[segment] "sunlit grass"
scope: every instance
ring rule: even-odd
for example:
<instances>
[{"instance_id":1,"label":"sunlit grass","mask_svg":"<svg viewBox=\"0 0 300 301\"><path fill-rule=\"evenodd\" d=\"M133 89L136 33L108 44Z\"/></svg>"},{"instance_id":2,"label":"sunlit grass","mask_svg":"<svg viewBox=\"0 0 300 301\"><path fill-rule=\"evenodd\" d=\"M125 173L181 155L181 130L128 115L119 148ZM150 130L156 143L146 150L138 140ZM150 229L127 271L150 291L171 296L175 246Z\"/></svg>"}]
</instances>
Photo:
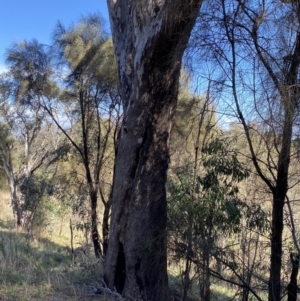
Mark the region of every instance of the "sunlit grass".
<instances>
[{"instance_id":1,"label":"sunlit grass","mask_svg":"<svg viewBox=\"0 0 300 301\"><path fill-rule=\"evenodd\" d=\"M211 287L211 300L214 301L226 301L233 300L233 298L236 292L237 291L233 289L228 287L227 285L223 285L220 283L218 284L213 284Z\"/></svg>"},{"instance_id":2,"label":"sunlit grass","mask_svg":"<svg viewBox=\"0 0 300 301\"><path fill-rule=\"evenodd\" d=\"M91 288L95 283L101 279L101 265L91 256L83 261L80 257L76 257L76 261L74 265L71 264L70 256L67 249L58 249L57 245L43 242L32 244L29 243L25 233L18 233L0 232L0 300L36 300L44 300L48 294L53 295L63 295L65 300L77 300L75 298L83 297L89 294Z\"/></svg>"},{"instance_id":3,"label":"sunlit grass","mask_svg":"<svg viewBox=\"0 0 300 301\"><path fill-rule=\"evenodd\" d=\"M63 221L63 226L53 219L52 232L47 229L41 229L37 238L34 242L30 241L27 231L17 231L14 229L13 214L10 205L10 199L8 193L0 191L0 205L2 209L0 212L0 300L17 301L34 300L38 301L43 300L47 301L92 300L106 300L91 294L91 287L96 286L102 277L102 263L96 260L90 245L85 245L84 251L78 246L82 246L84 241L83 234L79 231L75 231L74 247L76 251L75 254L75 263L71 262L69 220Z\"/></svg>"},{"instance_id":4,"label":"sunlit grass","mask_svg":"<svg viewBox=\"0 0 300 301\"><path fill-rule=\"evenodd\" d=\"M11 230L13 227L13 213L11 207L11 202L10 195L8 191L1 191L0 189L0 204L1 208L0 213L0 229L4 231Z\"/></svg>"},{"instance_id":5,"label":"sunlit grass","mask_svg":"<svg viewBox=\"0 0 300 301\"><path fill-rule=\"evenodd\" d=\"M181 274L184 269L184 262L178 262L174 263L170 262L168 269L169 279L169 284L170 290L172 295L176 296L180 299L182 295L182 287L183 283ZM217 283L211 283L211 301L220 301L239 300L233 298L236 293L236 289L234 289L224 283L221 282ZM201 299L199 295L199 285L196 277L189 287L188 295L190 300L196 301L200 301ZM191 278L195 274L191 273Z\"/></svg>"}]
</instances>

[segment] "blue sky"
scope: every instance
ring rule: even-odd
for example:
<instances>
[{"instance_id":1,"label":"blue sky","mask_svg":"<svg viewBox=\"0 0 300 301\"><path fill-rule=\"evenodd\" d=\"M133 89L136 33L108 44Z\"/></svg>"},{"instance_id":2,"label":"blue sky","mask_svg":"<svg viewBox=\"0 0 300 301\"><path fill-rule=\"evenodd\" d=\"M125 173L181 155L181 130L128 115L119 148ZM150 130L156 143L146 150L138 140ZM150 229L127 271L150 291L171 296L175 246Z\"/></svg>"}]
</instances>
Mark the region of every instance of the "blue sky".
<instances>
[{"instance_id":1,"label":"blue sky","mask_svg":"<svg viewBox=\"0 0 300 301\"><path fill-rule=\"evenodd\" d=\"M108 15L106 3L106 0L54 0L50 1L34 0L0 0L0 72L3 70L5 50L15 41L28 40L35 38L41 43L48 44L50 43L50 36L58 20L62 22L65 26L69 26L72 22L76 22L80 17L92 13L100 12L107 21L107 29L109 26Z\"/></svg>"}]
</instances>

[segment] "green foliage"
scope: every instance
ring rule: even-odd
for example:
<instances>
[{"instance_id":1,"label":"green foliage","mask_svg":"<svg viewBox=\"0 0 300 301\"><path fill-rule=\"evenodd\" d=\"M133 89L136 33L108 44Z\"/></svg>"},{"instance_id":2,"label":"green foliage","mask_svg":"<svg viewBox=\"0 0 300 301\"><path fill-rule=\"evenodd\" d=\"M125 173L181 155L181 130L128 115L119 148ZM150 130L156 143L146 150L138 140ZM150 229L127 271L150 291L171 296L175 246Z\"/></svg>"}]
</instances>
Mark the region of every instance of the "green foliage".
<instances>
[{"instance_id":1,"label":"green foliage","mask_svg":"<svg viewBox=\"0 0 300 301\"><path fill-rule=\"evenodd\" d=\"M51 80L52 71L50 50L48 46L40 43L35 39L29 41L14 42L7 50L6 53L6 62L9 68L9 74L14 79L13 92L15 96L15 100L20 102L22 104L37 104L37 97L44 96L51 96L53 84Z\"/></svg>"},{"instance_id":2,"label":"green foliage","mask_svg":"<svg viewBox=\"0 0 300 301\"><path fill-rule=\"evenodd\" d=\"M53 187L47 180L34 176L30 176L28 177L23 178L25 179L21 179L22 183L20 186L20 189L22 194L24 207L23 210L28 211L35 211L40 201L47 195L49 196L53 194Z\"/></svg>"},{"instance_id":3,"label":"green foliage","mask_svg":"<svg viewBox=\"0 0 300 301\"><path fill-rule=\"evenodd\" d=\"M69 72L67 81L75 88L80 89L89 89L90 86L95 84L102 89L110 89L118 86L117 75L117 69L112 42L103 31L102 20L100 16L96 14L92 14L81 18L78 23L66 28L59 22L53 34L56 50L56 55L61 65L68 68Z\"/></svg>"},{"instance_id":4,"label":"green foliage","mask_svg":"<svg viewBox=\"0 0 300 301\"><path fill-rule=\"evenodd\" d=\"M242 208L245 206L238 196L239 189L237 184L248 176L250 172L238 161L236 151L228 151L229 141L219 139L215 139L206 146L202 152L208 156L203 162L201 175L197 176L195 182L193 171L185 171L178 175L178 181L170 180L169 191L170 195L169 200L169 226L170 232L175 227L179 232L183 231L183 237L186 237L188 231L192 231L195 236L195 241L208 238L215 240L221 235L227 232L238 232L242 215Z\"/></svg>"},{"instance_id":5,"label":"green foliage","mask_svg":"<svg viewBox=\"0 0 300 301\"><path fill-rule=\"evenodd\" d=\"M213 200L221 203L222 210L227 213L229 218L236 210L233 209L241 202L236 198L239 192L238 183L245 179L249 176L249 170L243 166L243 164L239 162L236 151L230 151L228 148L231 142L217 138L216 139L207 144L202 150L203 155L208 155L202 164L205 171L204 176L197 176L196 190L202 190L203 194L202 198L206 198L209 200ZM230 222L230 219L226 222ZM224 220L225 224L226 220Z\"/></svg>"},{"instance_id":6,"label":"green foliage","mask_svg":"<svg viewBox=\"0 0 300 301\"><path fill-rule=\"evenodd\" d=\"M261 205L257 204L259 205L253 204L255 205L249 206L248 203L244 211L244 212L246 223L247 228L260 231L260 232L264 232L270 230L270 225L268 215L266 211L262 209Z\"/></svg>"},{"instance_id":7,"label":"green foliage","mask_svg":"<svg viewBox=\"0 0 300 301\"><path fill-rule=\"evenodd\" d=\"M49 224L50 214L52 210L50 203L51 203L51 196L53 196L55 192L55 188L52 183L48 180L44 178L31 175L33 176L24 177L20 179L20 189L21 195L20 199L21 203L20 209L23 214L24 226L28 226L31 231L34 229L36 230L47 226Z\"/></svg>"},{"instance_id":8,"label":"green foliage","mask_svg":"<svg viewBox=\"0 0 300 301\"><path fill-rule=\"evenodd\" d=\"M269 225L266 212L258 205L254 205L241 197L240 188L245 180L250 176L250 171L240 159L235 148L235 139L224 137L218 137L208 141L202 148L198 157L201 161L198 168L196 164L191 164L171 178L169 182L168 222L169 242L169 248L174 255L175 261L184 262L185 268L182 273L184 289L188 288L191 282L190 276L193 266L196 273L203 283L210 283L209 277L212 257L218 262L226 266L232 271L239 273L241 269L240 264L236 259L234 250L219 244L229 239L239 236L245 228L259 232L267 230Z\"/></svg>"}]
</instances>

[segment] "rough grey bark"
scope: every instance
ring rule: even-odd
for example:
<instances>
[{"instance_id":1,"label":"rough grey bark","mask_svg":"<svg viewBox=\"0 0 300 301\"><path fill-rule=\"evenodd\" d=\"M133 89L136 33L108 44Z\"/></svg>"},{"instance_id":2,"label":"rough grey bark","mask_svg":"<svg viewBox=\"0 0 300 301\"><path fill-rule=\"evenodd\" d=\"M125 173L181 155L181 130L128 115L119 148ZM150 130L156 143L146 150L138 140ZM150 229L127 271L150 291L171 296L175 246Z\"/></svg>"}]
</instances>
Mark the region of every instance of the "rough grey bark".
<instances>
[{"instance_id":1,"label":"rough grey bark","mask_svg":"<svg viewBox=\"0 0 300 301\"><path fill-rule=\"evenodd\" d=\"M108 0L112 32L118 67L124 111L124 116L117 153L112 196L112 210L110 235L105 265L105 281L110 288L116 288L122 295L149 300L169 300L167 272L166 233L166 184L169 159L169 138L172 119L176 106L181 60L202 1L198 0L151 0L145 1L131 0Z\"/></svg>"}]
</instances>

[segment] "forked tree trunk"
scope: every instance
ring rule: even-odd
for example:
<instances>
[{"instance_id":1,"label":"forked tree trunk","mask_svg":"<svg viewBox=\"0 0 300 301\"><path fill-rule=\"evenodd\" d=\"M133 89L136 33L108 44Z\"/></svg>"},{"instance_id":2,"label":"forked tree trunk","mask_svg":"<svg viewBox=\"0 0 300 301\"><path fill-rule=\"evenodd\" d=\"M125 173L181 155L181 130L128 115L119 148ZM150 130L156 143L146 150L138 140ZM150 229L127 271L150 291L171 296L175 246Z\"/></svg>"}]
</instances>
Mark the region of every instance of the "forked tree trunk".
<instances>
[{"instance_id":1,"label":"forked tree trunk","mask_svg":"<svg viewBox=\"0 0 300 301\"><path fill-rule=\"evenodd\" d=\"M121 130L115 168L112 201L112 212L109 242L105 263L105 281L111 289L115 288L125 296L146 300L169 301L167 270L166 234L166 184L169 159L169 138L172 119L176 107L181 61L202 0L151 0L145 1L131 0L108 0L113 38L117 60L123 101L124 117Z\"/></svg>"}]
</instances>

